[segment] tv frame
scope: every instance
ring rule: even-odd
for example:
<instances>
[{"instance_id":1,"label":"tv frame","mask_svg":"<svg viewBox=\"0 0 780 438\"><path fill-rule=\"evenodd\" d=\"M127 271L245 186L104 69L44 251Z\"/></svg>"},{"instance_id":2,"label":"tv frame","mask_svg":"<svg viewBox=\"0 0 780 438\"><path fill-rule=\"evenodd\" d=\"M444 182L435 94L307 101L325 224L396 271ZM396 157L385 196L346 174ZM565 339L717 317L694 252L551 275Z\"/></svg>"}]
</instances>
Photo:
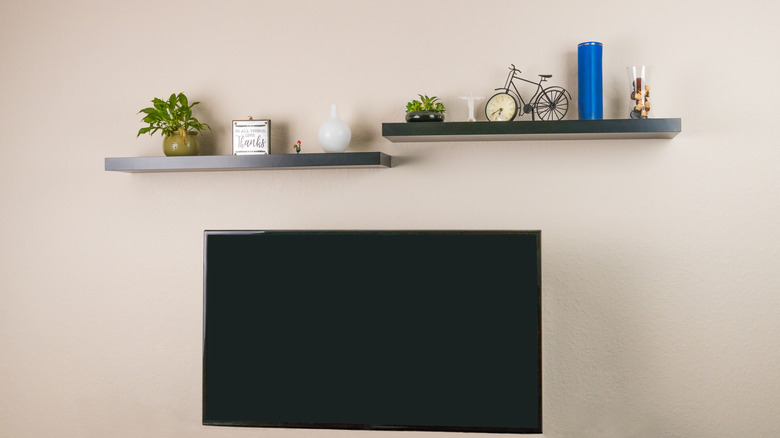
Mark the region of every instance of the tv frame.
<instances>
[{"instance_id":1,"label":"tv frame","mask_svg":"<svg viewBox=\"0 0 780 438\"><path fill-rule=\"evenodd\" d=\"M202 379L202 424L206 426L217 426L266 428L315 429L384 431L437 432L486 433L541 434L543 429L542 379L542 307L541 230L424 230L371 230L367 229L355 230L322 230L318 229L306 230L248 230L204 230L203 277L203 334ZM350 424L334 423L302 423L286 422L282 423L245 421L207 421L205 417L206 391L206 309L207 245L208 237L212 235L251 235L264 233L285 234L301 233L312 234L353 234L357 233L374 234L380 233L397 234L528 234L536 236L537 270L537 283L536 287L537 301L537 372L538 428L439 426Z\"/></svg>"}]
</instances>

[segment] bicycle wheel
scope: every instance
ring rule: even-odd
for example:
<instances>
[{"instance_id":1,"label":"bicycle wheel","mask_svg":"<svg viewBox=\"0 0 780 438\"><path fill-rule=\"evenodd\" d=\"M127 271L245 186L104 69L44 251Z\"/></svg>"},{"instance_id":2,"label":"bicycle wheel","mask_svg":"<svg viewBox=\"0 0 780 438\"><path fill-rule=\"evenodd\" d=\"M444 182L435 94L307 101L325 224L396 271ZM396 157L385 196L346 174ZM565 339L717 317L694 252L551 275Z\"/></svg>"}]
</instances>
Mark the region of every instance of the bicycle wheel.
<instances>
[{"instance_id":1,"label":"bicycle wheel","mask_svg":"<svg viewBox=\"0 0 780 438\"><path fill-rule=\"evenodd\" d=\"M518 104L515 98L507 92L501 92L490 97L486 103L485 112L488 121L511 121L516 117L518 110Z\"/></svg>"},{"instance_id":2,"label":"bicycle wheel","mask_svg":"<svg viewBox=\"0 0 780 438\"><path fill-rule=\"evenodd\" d=\"M561 120L566 114L568 110L568 99L564 90L551 88L543 91L537 100L535 107L536 115L542 120Z\"/></svg>"}]
</instances>

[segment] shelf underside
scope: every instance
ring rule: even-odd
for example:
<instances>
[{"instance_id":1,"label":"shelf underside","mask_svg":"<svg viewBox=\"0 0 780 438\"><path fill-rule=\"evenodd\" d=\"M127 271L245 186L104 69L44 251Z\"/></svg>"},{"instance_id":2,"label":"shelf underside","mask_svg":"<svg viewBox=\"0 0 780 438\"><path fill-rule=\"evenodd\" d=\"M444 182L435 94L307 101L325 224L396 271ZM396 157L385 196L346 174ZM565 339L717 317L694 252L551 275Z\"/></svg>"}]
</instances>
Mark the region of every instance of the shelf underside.
<instances>
[{"instance_id":1,"label":"shelf underside","mask_svg":"<svg viewBox=\"0 0 780 438\"><path fill-rule=\"evenodd\" d=\"M671 139L681 132L681 118L666 118L664 119L642 119L638 120L628 119L541 121L483 122L442 122L382 123L382 136L393 142L447 142L470 141L513 141L536 140L635 139Z\"/></svg>"},{"instance_id":2,"label":"shelf underside","mask_svg":"<svg viewBox=\"0 0 780 438\"><path fill-rule=\"evenodd\" d=\"M270 155L223 155L201 156L160 157L129 157L105 158L105 171L133 172L170 172L193 171L215 171L314 168L352 168L391 167L391 157L381 152L347 152L339 153L286 154Z\"/></svg>"}]
</instances>

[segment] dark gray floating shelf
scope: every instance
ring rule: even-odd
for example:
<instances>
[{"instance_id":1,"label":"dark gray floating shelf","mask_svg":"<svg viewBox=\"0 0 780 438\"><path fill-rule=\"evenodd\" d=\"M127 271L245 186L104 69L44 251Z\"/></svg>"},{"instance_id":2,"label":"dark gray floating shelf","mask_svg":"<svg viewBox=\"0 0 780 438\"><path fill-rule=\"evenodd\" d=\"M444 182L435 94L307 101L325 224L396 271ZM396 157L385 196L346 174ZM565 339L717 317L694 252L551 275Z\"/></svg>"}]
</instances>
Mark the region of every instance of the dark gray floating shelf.
<instances>
[{"instance_id":1,"label":"dark gray floating shelf","mask_svg":"<svg viewBox=\"0 0 780 438\"><path fill-rule=\"evenodd\" d=\"M193 171L220 171L243 170L323 168L366 168L391 167L391 157L381 152L347 152L343 153L276 154L266 155L215 155L209 156L153 157L131 157L105 158L105 171L133 172L170 172Z\"/></svg>"},{"instance_id":2,"label":"dark gray floating shelf","mask_svg":"<svg viewBox=\"0 0 780 438\"><path fill-rule=\"evenodd\" d=\"M629 139L671 139L681 132L681 118L664 118L662 119L642 119L638 120L628 119L536 121L488 122L438 122L382 123L382 136L393 142L447 142L470 141L507 141L540 140Z\"/></svg>"}]
</instances>

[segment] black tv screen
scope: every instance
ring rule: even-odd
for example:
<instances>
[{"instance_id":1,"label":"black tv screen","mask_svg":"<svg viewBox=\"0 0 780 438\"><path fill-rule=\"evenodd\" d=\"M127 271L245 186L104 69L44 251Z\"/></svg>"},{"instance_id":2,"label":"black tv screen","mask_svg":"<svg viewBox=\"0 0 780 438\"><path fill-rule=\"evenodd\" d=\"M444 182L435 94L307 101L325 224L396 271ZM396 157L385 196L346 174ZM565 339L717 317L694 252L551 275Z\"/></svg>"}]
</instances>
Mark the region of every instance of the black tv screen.
<instances>
[{"instance_id":1,"label":"black tv screen","mask_svg":"<svg viewBox=\"0 0 780 438\"><path fill-rule=\"evenodd\" d=\"M205 231L204 254L203 425L273 427L517 433L541 433L541 233L537 231Z\"/></svg>"}]
</instances>

